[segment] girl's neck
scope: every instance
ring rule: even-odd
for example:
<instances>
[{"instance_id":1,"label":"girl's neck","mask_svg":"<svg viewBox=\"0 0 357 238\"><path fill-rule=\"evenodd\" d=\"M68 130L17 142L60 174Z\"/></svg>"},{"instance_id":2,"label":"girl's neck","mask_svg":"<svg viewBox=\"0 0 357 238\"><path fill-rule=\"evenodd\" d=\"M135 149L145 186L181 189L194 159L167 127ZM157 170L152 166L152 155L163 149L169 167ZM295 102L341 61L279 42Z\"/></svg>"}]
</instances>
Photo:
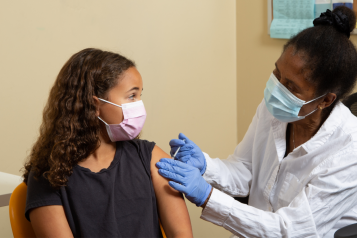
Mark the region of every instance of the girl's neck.
<instances>
[{"instance_id":1,"label":"girl's neck","mask_svg":"<svg viewBox=\"0 0 357 238\"><path fill-rule=\"evenodd\" d=\"M100 141L100 146L96 149L94 153L89 156L91 156L96 160L98 161L105 160L109 157L114 153L115 155L116 148L116 144L115 142L111 142L109 138L103 138L100 136L99 135Z\"/></svg>"},{"instance_id":2,"label":"girl's neck","mask_svg":"<svg viewBox=\"0 0 357 238\"><path fill-rule=\"evenodd\" d=\"M94 153L90 154L85 160L78 163L79 166L84 167L89 169L93 172L99 172L101 169L109 167L114 158L116 150L116 143L110 141L109 137L105 134L105 136L102 136L102 132L99 136L100 142L100 146L96 149Z\"/></svg>"}]
</instances>

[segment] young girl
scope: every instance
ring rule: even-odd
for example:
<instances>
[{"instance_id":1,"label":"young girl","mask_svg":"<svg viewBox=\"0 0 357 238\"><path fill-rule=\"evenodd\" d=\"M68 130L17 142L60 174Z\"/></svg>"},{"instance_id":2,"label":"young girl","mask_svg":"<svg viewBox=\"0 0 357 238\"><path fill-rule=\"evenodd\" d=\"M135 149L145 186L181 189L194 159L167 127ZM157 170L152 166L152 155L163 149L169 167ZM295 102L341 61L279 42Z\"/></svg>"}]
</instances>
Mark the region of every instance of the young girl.
<instances>
[{"instance_id":1,"label":"young girl","mask_svg":"<svg viewBox=\"0 0 357 238\"><path fill-rule=\"evenodd\" d=\"M25 165L24 180L28 186L26 208L26 217L31 223L37 237L162 237L159 224L159 218L168 237L192 237L192 231L188 213L182 195L169 187L167 180L159 175L155 163L161 159L169 156L153 143L137 138L145 122L146 114L141 98L143 83L134 63L121 55L96 49L85 49L72 56L61 70L51 91L43 115L43 120L40 130L40 135L32 150L28 160Z\"/></svg>"}]
</instances>

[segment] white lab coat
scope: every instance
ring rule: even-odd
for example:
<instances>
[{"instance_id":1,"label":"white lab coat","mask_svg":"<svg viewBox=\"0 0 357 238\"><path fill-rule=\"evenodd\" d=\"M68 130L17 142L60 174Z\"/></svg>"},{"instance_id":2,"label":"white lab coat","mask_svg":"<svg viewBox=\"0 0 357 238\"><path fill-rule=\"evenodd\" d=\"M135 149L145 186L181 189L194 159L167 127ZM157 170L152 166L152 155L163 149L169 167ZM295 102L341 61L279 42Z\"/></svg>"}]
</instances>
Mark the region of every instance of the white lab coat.
<instances>
[{"instance_id":1,"label":"white lab coat","mask_svg":"<svg viewBox=\"0 0 357 238\"><path fill-rule=\"evenodd\" d=\"M201 218L223 227L240 237L333 237L334 232L339 228L357 222L357 119L343 104L339 102L316 134L308 141L283 158L286 150L286 133L287 123L280 122L269 113L263 101L259 106L251 124L243 140L226 160L212 159L206 153L207 169L203 176L214 188L210 198L205 208L202 212ZM249 206L236 201L231 197L247 196L249 193Z\"/></svg>"}]
</instances>

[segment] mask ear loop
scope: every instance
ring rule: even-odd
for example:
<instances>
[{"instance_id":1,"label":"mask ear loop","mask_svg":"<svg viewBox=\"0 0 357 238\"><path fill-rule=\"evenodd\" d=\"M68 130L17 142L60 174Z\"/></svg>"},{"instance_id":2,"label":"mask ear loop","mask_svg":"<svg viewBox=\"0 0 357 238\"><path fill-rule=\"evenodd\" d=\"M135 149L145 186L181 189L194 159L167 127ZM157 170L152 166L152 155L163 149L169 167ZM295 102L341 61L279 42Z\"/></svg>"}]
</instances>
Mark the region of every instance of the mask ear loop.
<instances>
[{"instance_id":1,"label":"mask ear loop","mask_svg":"<svg viewBox=\"0 0 357 238\"><path fill-rule=\"evenodd\" d=\"M318 97L303 104L304 105L305 105L318 99L324 97L322 96L326 96L328 94L323 94L325 95L322 95ZM308 116L318 110L318 108L316 108L316 109L304 116L303 115L304 118Z\"/></svg>"},{"instance_id":2,"label":"mask ear loop","mask_svg":"<svg viewBox=\"0 0 357 238\"><path fill-rule=\"evenodd\" d=\"M317 111L318 108L316 108L316 109L304 116L301 116L304 118L308 116L316 111Z\"/></svg>"},{"instance_id":3,"label":"mask ear loop","mask_svg":"<svg viewBox=\"0 0 357 238\"><path fill-rule=\"evenodd\" d=\"M98 120L99 119L106 125L106 129L109 137L111 140L111 141L115 142L111 139L113 138L110 128L109 130L109 125L103 120L98 116ZM98 99L102 101L118 107L122 108L122 106L118 105L103 99L99 98Z\"/></svg>"},{"instance_id":4,"label":"mask ear loop","mask_svg":"<svg viewBox=\"0 0 357 238\"><path fill-rule=\"evenodd\" d=\"M98 99L102 101L113 105L121 108L123 106L118 105L103 99L99 98ZM99 119L108 126L108 124L98 116Z\"/></svg>"},{"instance_id":5,"label":"mask ear loop","mask_svg":"<svg viewBox=\"0 0 357 238\"><path fill-rule=\"evenodd\" d=\"M108 126L108 124L98 116L98 120L99 118L104 124Z\"/></svg>"},{"instance_id":6,"label":"mask ear loop","mask_svg":"<svg viewBox=\"0 0 357 238\"><path fill-rule=\"evenodd\" d=\"M98 99L102 101L113 105L121 108L123 106L118 105L103 99L99 98Z\"/></svg>"},{"instance_id":7,"label":"mask ear loop","mask_svg":"<svg viewBox=\"0 0 357 238\"><path fill-rule=\"evenodd\" d=\"M316 98L304 103L303 105L307 104L314 101L327 95L327 93L325 94L320 96Z\"/></svg>"},{"instance_id":8,"label":"mask ear loop","mask_svg":"<svg viewBox=\"0 0 357 238\"><path fill-rule=\"evenodd\" d=\"M98 116L98 120L99 119L106 125L106 129L109 137L111 141L115 142L112 140L113 137L111 132L109 128L109 125L103 120Z\"/></svg>"}]
</instances>

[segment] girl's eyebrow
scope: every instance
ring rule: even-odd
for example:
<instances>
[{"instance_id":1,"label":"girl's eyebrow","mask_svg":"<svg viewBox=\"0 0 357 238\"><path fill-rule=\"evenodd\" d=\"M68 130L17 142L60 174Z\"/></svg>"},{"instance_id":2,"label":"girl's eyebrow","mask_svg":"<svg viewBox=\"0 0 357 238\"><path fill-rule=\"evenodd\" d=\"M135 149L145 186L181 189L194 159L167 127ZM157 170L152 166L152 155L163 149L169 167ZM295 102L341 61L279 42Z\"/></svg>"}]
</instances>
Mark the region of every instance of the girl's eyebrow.
<instances>
[{"instance_id":1,"label":"girl's eyebrow","mask_svg":"<svg viewBox=\"0 0 357 238\"><path fill-rule=\"evenodd\" d=\"M126 92L129 92L135 90L139 90L139 87L135 87L131 88L131 89Z\"/></svg>"}]
</instances>

